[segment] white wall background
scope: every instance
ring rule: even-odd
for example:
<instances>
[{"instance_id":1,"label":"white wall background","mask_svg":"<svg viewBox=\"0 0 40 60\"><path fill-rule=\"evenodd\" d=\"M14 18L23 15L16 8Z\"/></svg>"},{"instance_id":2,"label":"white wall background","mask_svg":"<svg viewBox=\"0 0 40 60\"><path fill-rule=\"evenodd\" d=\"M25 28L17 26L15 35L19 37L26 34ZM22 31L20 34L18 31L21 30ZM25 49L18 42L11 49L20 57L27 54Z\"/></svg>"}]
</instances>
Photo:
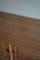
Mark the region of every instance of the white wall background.
<instances>
[{"instance_id":1,"label":"white wall background","mask_svg":"<svg viewBox=\"0 0 40 60\"><path fill-rule=\"evenodd\" d=\"M17 14L18 15L30 17L40 19L40 0L0 0L0 11L8 12L13 14Z\"/></svg>"}]
</instances>

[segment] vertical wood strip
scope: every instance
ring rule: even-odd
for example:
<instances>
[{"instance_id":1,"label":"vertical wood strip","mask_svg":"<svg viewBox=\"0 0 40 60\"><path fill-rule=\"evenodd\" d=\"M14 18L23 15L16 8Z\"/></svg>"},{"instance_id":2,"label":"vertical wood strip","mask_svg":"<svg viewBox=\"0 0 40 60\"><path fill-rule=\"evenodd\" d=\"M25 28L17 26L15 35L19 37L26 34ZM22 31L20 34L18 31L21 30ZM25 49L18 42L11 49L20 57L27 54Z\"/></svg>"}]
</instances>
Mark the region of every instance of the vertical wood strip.
<instances>
[{"instance_id":1,"label":"vertical wood strip","mask_svg":"<svg viewBox=\"0 0 40 60\"><path fill-rule=\"evenodd\" d=\"M6 51L4 42L2 43L3 45L4 54L6 57Z\"/></svg>"},{"instance_id":2,"label":"vertical wood strip","mask_svg":"<svg viewBox=\"0 0 40 60\"><path fill-rule=\"evenodd\" d=\"M15 53L15 60L17 60L17 47L16 46L14 47Z\"/></svg>"}]
</instances>

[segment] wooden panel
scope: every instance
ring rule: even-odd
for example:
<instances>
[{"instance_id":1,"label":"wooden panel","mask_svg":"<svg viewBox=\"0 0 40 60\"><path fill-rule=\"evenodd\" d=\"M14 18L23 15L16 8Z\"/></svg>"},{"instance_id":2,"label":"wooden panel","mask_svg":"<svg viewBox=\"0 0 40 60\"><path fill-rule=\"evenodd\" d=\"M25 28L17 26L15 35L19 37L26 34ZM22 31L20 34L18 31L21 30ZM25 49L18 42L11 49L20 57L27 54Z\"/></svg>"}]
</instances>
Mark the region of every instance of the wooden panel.
<instances>
[{"instance_id":1,"label":"wooden panel","mask_svg":"<svg viewBox=\"0 0 40 60\"><path fill-rule=\"evenodd\" d=\"M9 44L10 42L12 46L15 46L16 45L18 49L18 58L16 59L21 60L27 60L27 59L31 60L32 59L33 60L34 59L38 60L36 59L40 60L40 20L34 19L23 17L18 16L4 13L0 12L0 40L2 40L6 42L6 40Z\"/></svg>"}]
</instances>

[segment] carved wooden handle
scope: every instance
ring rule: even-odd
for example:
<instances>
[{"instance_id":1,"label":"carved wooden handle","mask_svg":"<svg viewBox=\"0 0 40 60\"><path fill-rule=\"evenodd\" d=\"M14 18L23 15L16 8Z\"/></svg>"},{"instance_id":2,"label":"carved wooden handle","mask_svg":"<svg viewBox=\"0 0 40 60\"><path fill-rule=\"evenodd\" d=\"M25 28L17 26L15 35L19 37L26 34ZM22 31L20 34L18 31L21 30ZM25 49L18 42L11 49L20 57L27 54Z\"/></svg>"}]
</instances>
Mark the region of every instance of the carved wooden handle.
<instances>
[{"instance_id":1,"label":"carved wooden handle","mask_svg":"<svg viewBox=\"0 0 40 60\"><path fill-rule=\"evenodd\" d=\"M12 49L11 45L9 43L9 50L10 56L10 60L13 60L13 56Z\"/></svg>"}]
</instances>

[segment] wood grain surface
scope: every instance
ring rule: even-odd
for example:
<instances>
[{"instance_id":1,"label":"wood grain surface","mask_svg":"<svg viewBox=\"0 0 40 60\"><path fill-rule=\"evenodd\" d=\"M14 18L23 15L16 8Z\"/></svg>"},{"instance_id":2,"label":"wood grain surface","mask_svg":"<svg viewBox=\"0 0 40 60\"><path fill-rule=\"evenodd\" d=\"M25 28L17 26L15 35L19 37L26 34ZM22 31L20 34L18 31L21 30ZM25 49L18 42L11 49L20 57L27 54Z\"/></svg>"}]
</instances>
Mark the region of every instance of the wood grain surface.
<instances>
[{"instance_id":1,"label":"wood grain surface","mask_svg":"<svg viewBox=\"0 0 40 60\"><path fill-rule=\"evenodd\" d=\"M6 47L7 49L7 46L10 42L11 46L12 44L12 47L16 45L18 49L17 60L40 60L40 20L30 18L24 17L19 16L5 13L1 12L0 13L0 54L4 55L3 54L2 51L3 53L3 51L1 47L1 42L3 42L4 40ZM9 43L7 44L6 46L6 43Z\"/></svg>"}]
</instances>

